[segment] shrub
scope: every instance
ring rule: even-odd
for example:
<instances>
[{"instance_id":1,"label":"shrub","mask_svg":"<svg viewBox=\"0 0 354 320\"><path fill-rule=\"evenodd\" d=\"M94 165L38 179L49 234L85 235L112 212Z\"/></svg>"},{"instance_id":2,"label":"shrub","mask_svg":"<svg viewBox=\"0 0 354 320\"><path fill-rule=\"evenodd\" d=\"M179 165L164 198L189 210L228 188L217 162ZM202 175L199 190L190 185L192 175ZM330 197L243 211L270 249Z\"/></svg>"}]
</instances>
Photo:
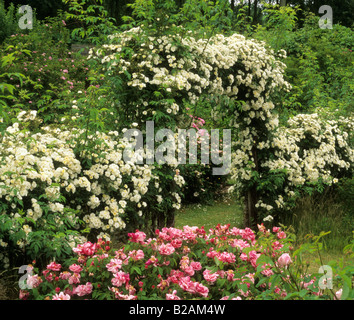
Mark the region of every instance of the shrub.
<instances>
[{"instance_id":1,"label":"shrub","mask_svg":"<svg viewBox=\"0 0 354 320\"><path fill-rule=\"evenodd\" d=\"M43 127L41 131L35 133L28 130L22 130L23 126L16 123L8 128L2 138L0 149L0 171L1 175L0 186L1 250L7 256L28 255L34 259L42 251L44 260L53 255L62 259L60 250L52 252L50 239L58 238L62 242L75 244L76 240L81 241L81 236L86 236L90 240L111 235L115 232L125 228L144 226L144 216L157 211L160 205L159 196L167 206L159 210L165 210L179 205L181 199L177 194L181 183L176 174L168 179L169 187L160 185L160 178L153 170L153 166L144 164L136 164L136 159L132 158L130 162L123 162L123 152L130 141L119 137L118 131L106 134L97 132L95 136L80 129L71 131L58 128ZM24 112L19 115L23 123L39 121L35 111ZM87 148L88 140L92 143Z\"/></svg>"},{"instance_id":2,"label":"shrub","mask_svg":"<svg viewBox=\"0 0 354 320\"><path fill-rule=\"evenodd\" d=\"M19 31L20 29L18 25L19 17L20 16L16 13L16 9L15 4L11 3L6 10L4 0L0 0L0 44L7 38L11 35Z\"/></svg>"},{"instance_id":3,"label":"shrub","mask_svg":"<svg viewBox=\"0 0 354 320\"><path fill-rule=\"evenodd\" d=\"M338 183L339 179L351 176L354 157L351 141L351 135L353 123L352 118L342 118L338 120L327 121L322 119L316 114L299 114L289 119L286 127L280 126L267 148L264 146L271 155L268 161L264 161L261 166L268 169L268 173L261 177L258 188L259 200L256 205L264 215L272 214L276 216L280 212L291 209L299 197L323 192L329 186Z\"/></svg>"},{"instance_id":4,"label":"shrub","mask_svg":"<svg viewBox=\"0 0 354 320\"><path fill-rule=\"evenodd\" d=\"M59 16L37 24L33 30L27 34L21 33L12 34L3 44L4 55L3 59L7 59L10 62L0 67L3 72L24 74L24 78L11 77L8 82L15 88L13 96L13 99L9 100L9 104L12 108L12 117L16 116L16 112L32 110L37 111L46 124L56 122L58 118L70 109L63 101L72 92L76 92L85 89L88 70L87 64L84 59L80 54L72 52L69 48L69 33Z\"/></svg>"},{"instance_id":5,"label":"shrub","mask_svg":"<svg viewBox=\"0 0 354 320\"><path fill-rule=\"evenodd\" d=\"M68 20L70 25L74 24L77 28L73 28L71 35L72 39L77 39L81 42L87 42L97 44L102 42L106 39L107 35L112 33L116 30L115 23L115 19L109 16L107 10L106 10L102 0L98 0L94 1L88 0L79 1L75 0L63 0L63 3L68 6L68 12L65 12L65 20Z\"/></svg>"},{"instance_id":6,"label":"shrub","mask_svg":"<svg viewBox=\"0 0 354 320\"><path fill-rule=\"evenodd\" d=\"M334 24L332 30L318 28L318 17L311 13L306 13L303 27L296 27L296 7L292 8L287 6L274 9L266 9L268 18L264 26L259 26L252 35L255 39L263 40L276 51L280 49L287 51L287 57L283 60L286 64L285 77L292 86L292 90L279 96L279 102L281 113L280 121L286 121L290 116L300 113L330 111L332 120L338 116L349 116L352 103L350 102L352 77L350 70L353 62L353 30L340 24Z\"/></svg>"},{"instance_id":7,"label":"shrub","mask_svg":"<svg viewBox=\"0 0 354 320\"><path fill-rule=\"evenodd\" d=\"M147 238L145 233L138 231L129 234L130 243L117 250L112 249L110 243L102 240L95 243L87 242L72 249L78 256L62 265L52 261L44 270L34 272L34 266L28 266L29 276L24 284L28 288L20 292L20 299L65 299L69 299L166 300L240 300L272 299L276 300L293 299L299 300L312 299L346 299L352 296L352 291L346 280L350 277L350 270L341 270L340 276L334 276L333 281L337 292L322 287L323 276L306 274L303 264L290 245L294 237L288 231L274 226L271 231L263 225L258 226L259 230L258 235L250 229L229 228L229 225L218 225L207 233L203 228L184 226L183 229L169 228L158 229L154 238ZM305 250L313 249L317 246L309 244Z\"/></svg>"}]
</instances>

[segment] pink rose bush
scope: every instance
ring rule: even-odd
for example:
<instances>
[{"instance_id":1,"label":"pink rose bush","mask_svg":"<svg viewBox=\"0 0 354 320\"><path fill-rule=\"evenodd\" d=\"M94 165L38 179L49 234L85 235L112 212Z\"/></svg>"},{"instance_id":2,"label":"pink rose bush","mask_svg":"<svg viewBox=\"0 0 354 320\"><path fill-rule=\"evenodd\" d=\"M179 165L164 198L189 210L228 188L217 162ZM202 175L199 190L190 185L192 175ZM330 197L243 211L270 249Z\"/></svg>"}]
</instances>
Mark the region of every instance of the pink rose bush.
<instances>
[{"instance_id":1,"label":"pink rose bush","mask_svg":"<svg viewBox=\"0 0 354 320\"><path fill-rule=\"evenodd\" d=\"M299 297L293 293L301 290L301 297L325 298L318 286L316 277L297 273L294 264L296 260L292 255L291 238L286 231L279 228L268 230L261 224L257 233L249 228L241 229L227 225L218 225L207 232L202 228L185 226L181 229L173 228L165 228L157 230L154 238L147 238L146 234L138 230L134 233L128 234L129 240L125 246L114 250L110 243L99 239L97 243L86 242L73 249L76 257L62 264L55 262L50 263L47 268L28 278L27 285L32 285L29 289L20 291L21 299L47 299L58 300L81 299L94 299L141 300L145 299L182 300L198 299L217 300L285 299L292 296Z\"/></svg>"}]
</instances>

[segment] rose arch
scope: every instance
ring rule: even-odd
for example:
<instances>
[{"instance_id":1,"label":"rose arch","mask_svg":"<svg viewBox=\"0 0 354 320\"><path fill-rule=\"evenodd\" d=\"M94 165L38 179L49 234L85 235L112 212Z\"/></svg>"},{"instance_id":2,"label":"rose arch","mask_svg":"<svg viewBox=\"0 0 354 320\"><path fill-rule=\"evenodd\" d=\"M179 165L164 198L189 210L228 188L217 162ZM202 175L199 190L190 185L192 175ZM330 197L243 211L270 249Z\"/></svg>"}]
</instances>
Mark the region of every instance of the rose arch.
<instances>
[{"instance_id":1,"label":"rose arch","mask_svg":"<svg viewBox=\"0 0 354 320\"><path fill-rule=\"evenodd\" d=\"M233 130L232 177L236 181L235 188L245 198L245 224L249 225L258 221L256 209L256 205L259 200L257 193L257 185L262 169L261 164L269 159L265 148L269 146L272 133L278 126L278 119L272 99L274 93L291 88L283 76L285 64L278 59L286 52L281 52L277 56L262 43L237 34L226 36L218 34L208 39L196 39L192 33L156 36L148 34L139 28L110 36L111 43L104 45L99 49L91 50L89 58L103 65L103 70L112 81L112 92L119 92L119 104L124 107L124 112L120 113L119 123L126 127L133 122L142 123L153 120L157 128L167 126L172 129L183 127L187 107L194 110L203 98L215 103L213 113L215 117L227 117L231 120L229 125ZM121 79L118 87L116 80Z\"/></svg>"}]
</instances>

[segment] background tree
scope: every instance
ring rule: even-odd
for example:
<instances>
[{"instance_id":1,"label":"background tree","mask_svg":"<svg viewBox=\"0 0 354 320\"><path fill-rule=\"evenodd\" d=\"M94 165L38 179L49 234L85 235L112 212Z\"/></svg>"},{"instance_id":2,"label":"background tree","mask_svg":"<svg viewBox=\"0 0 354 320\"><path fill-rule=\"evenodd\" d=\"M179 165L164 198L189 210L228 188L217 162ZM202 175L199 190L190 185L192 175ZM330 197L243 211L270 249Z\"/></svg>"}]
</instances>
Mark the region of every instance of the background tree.
<instances>
[{"instance_id":1,"label":"background tree","mask_svg":"<svg viewBox=\"0 0 354 320\"><path fill-rule=\"evenodd\" d=\"M35 9L37 18L40 20L42 20L47 17L54 17L61 8L63 10L67 7L61 2L63 1L41 0L5 0L4 3L5 3L5 7L9 7L12 2L15 6L28 5Z\"/></svg>"}]
</instances>

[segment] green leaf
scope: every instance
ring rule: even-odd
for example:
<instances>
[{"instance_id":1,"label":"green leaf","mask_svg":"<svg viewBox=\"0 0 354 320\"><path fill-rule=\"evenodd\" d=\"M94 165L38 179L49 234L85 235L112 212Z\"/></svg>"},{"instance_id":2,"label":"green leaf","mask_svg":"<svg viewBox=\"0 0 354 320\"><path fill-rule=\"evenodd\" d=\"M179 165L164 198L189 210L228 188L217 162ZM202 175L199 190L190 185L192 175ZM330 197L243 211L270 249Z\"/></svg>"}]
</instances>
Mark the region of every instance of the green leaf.
<instances>
[{"instance_id":1,"label":"green leaf","mask_svg":"<svg viewBox=\"0 0 354 320\"><path fill-rule=\"evenodd\" d=\"M283 299L286 300L290 300L291 299L299 296L299 293L298 292L294 292L289 294Z\"/></svg>"},{"instance_id":2,"label":"green leaf","mask_svg":"<svg viewBox=\"0 0 354 320\"><path fill-rule=\"evenodd\" d=\"M306 289L304 289L299 292L299 296L303 298L305 295L309 293L310 292Z\"/></svg>"},{"instance_id":3,"label":"green leaf","mask_svg":"<svg viewBox=\"0 0 354 320\"><path fill-rule=\"evenodd\" d=\"M141 268L139 268L135 266L134 265L131 269L132 272L136 272L137 274L141 275L142 273L140 269Z\"/></svg>"},{"instance_id":4,"label":"green leaf","mask_svg":"<svg viewBox=\"0 0 354 320\"><path fill-rule=\"evenodd\" d=\"M263 265L264 264L268 264L272 266L274 265L274 264L271 258L265 254L261 254L257 260L257 264Z\"/></svg>"}]
</instances>

